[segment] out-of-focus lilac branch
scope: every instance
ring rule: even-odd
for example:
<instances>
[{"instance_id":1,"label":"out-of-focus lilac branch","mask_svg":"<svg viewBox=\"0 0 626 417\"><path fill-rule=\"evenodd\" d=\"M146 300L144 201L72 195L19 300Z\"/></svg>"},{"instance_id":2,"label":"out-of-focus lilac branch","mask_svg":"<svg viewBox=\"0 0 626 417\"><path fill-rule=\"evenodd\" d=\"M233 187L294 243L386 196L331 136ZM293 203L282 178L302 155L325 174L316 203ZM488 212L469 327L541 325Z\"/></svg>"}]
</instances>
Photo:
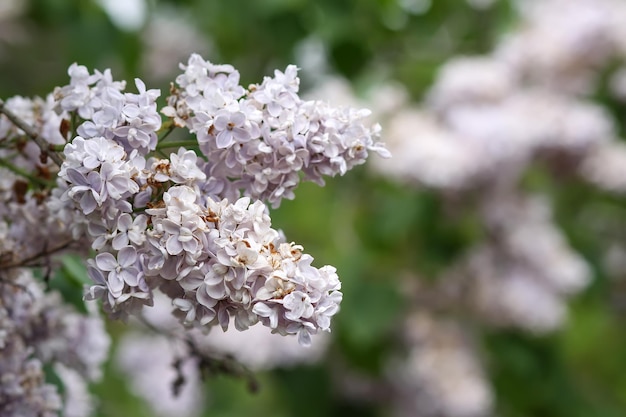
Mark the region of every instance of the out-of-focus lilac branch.
<instances>
[{"instance_id":1,"label":"out-of-focus lilac branch","mask_svg":"<svg viewBox=\"0 0 626 417\"><path fill-rule=\"evenodd\" d=\"M25 132L25 134L37 144L43 153L51 158L57 166L61 167L63 161L57 153L51 150L50 145L33 130L33 128L22 120L10 110L5 107L4 101L0 99L0 114L4 114L11 122Z\"/></svg>"}]
</instances>

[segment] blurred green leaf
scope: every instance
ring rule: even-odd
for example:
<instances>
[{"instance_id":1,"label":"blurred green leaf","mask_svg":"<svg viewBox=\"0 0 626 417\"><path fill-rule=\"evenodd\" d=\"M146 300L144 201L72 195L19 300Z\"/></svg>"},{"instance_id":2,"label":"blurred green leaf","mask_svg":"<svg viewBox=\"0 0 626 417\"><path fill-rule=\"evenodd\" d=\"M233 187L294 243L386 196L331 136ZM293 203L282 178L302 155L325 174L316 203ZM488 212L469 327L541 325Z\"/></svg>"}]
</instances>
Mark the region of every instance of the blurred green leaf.
<instances>
[{"instance_id":1,"label":"blurred green leaf","mask_svg":"<svg viewBox=\"0 0 626 417\"><path fill-rule=\"evenodd\" d=\"M49 287L60 292L64 300L81 312L86 313L86 308L83 299L83 294L84 286L91 283L88 277L84 261L79 256L73 255L66 255L61 258L61 268L57 269L54 275L49 282Z\"/></svg>"}]
</instances>

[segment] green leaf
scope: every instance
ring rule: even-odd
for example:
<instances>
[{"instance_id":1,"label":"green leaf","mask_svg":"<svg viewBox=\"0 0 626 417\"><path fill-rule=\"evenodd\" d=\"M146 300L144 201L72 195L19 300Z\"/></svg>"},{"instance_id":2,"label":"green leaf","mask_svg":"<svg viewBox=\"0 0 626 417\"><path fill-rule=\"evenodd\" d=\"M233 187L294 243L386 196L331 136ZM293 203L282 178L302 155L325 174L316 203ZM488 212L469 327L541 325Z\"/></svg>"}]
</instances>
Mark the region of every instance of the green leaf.
<instances>
[{"instance_id":1,"label":"green leaf","mask_svg":"<svg viewBox=\"0 0 626 417\"><path fill-rule=\"evenodd\" d=\"M65 301L73 306L79 311L85 313L87 312L83 299L83 294L84 286L91 283L88 277L84 262L79 256L73 255L66 255L61 259L62 267L58 269L49 283L50 289L59 291Z\"/></svg>"}]
</instances>

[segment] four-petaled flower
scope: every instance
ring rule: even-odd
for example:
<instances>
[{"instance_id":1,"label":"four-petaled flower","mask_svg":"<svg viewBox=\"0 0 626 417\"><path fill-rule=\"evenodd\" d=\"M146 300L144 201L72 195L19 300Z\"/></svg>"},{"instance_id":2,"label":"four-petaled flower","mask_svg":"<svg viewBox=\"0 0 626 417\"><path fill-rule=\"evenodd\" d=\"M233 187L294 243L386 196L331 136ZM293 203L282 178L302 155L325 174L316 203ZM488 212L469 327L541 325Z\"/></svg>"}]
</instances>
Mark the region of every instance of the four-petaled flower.
<instances>
[{"instance_id":1,"label":"four-petaled flower","mask_svg":"<svg viewBox=\"0 0 626 417\"><path fill-rule=\"evenodd\" d=\"M139 282L139 270L136 265L137 259L137 253L134 247L127 246L120 249L116 259L111 253L105 252L98 254L95 259L95 264L101 271L108 272L106 282L110 292L116 298L122 295L125 284L132 286L138 286Z\"/></svg>"},{"instance_id":2,"label":"four-petaled flower","mask_svg":"<svg viewBox=\"0 0 626 417\"><path fill-rule=\"evenodd\" d=\"M250 133L244 126L246 121L246 117L244 113L240 111L231 112L225 109L217 112L214 122L214 126L219 132L216 137L216 144L218 148L226 148L237 142L242 143L248 141L250 138Z\"/></svg>"}]
</instances>

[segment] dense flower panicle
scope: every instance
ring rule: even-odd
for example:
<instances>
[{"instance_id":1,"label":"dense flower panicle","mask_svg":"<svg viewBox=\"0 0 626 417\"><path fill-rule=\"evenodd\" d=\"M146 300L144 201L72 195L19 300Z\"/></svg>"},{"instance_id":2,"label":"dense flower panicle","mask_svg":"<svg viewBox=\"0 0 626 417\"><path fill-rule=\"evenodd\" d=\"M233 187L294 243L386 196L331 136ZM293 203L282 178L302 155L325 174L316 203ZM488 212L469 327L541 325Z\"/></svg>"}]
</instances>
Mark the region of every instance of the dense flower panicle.
<instances>
[{"instance_id":1,"label":"dense flower panicle","mask_svg":"<svg viewBox=\"0 0 626 417\"><path fill-rule=\"evenodd\" d=\"M237 329L242 330L259 321L282 334L297 333L303 344L308 344L310 336L320 330L329 330L329 318L336 313L341 298L340 285L333 268L325 267L319 270L311 266L312 257L301 253L301 247L281 241L279 233L272 228L264 204L259 201L250 204L250 198L241 198L231 205L225 200L218 202L208 198L205 207L198 204L194 190L186 186L174 186L163 195L164 208L147 209L153 228L147 232L148 237L146 245L150 247L143 258L143 269L146 277L158 277L166 281L175 280L176 284L168 283L162 289L174 298L174 303L185 323L204 326L218 323L226 330L232 315Z\"/></svg>"},{"instance_id":2,"label":"dense flower panicle","mask_svg":"<svg viewBox=\"0 0 626 417\"><path fill-rule=\"evenodd\" d=\"M370 112L363 110L333 108L322 102L301 100L298 95L299 83L296 66L289 65L284 72L276 70L273 77L265 77L261 84L252 85L246 89L239 85L239 73L230 65L215 65L194 54L182 68L186 71L176 79L178 86L168 100L169 105L162 110L164 114L197 135L201 150L207 159L207 174L213 177L230 179L232 183L223 192L228 192L231 187L254 199L266 200L275 207L279 205L282 198L294 198L293 191L300 181L299 171L304 173L303 179L323 184L323 176L343 175L351 168L365 161L370 150L386 156L386 149L376 142L379 135L379 126L367 127L361 122Z\"/></svg>"},{"instance_id":3,"label":"dense flower panicle","mask_svg":"<svg viewBox=\"0 0 626 417\"><path fill-rule=\"evenodd\" d=\"M120 145L128 152L136 149L143 155L150 151L155 149L157 141L156 131L161 127L161 119L157 111L156 100L160 95L159 90L147 90L145 84L139 79L135 79L135 85L139 94L123 93L127 83L113 81L110 70L89 74L86 67L74 64L67 70L71 79L69 85L56 89L54 95L63 110L67 112L76 112L84 121L77 129L77 133L85 138L104 137Z\"/></svg>"},{"instance_id":4,"label":"dense flower panicle","mask_svg":"<svg viewBox=\"0 0 626 417\"><path fill-rule=\"evenodd\" d=\"M95 284L89 291L88 298L105 298L110 309L123 315L151 302L153 289L159 287L172 297L179 312L184 312L183 322L190 325L210 325L217 323L226 328L232 315L238 329L243 330L260 320L279 333L298 333L302 344L308 344L310 334L329 329L330 317L335 314L341 301L340 284L332 267L325 267L319 270L311 266L312 257L301 253L301 247L281 241L279 233L272 228L266 207L260 200L251 204L249 197L242 198L231 204L227 200L217 201L201 194L198 186L180 185L176 183L194 184L205 178L188 151L182 149L169 159L182 169L172 169L172 163L154 162L164 170L134 172L135 177L122 169L117 177L116 194L111 194L107 181L100 176L105 167L114 163L121 167L129 164L116 160L116 152L105 153L111 160L93 162L90 158L74 158L74 154L85 148L84 142L97 141L100 147L115 149L106 139L98 138L86 141L79 137L67 149L67 158L60 174L72 184L64 195L66 199L72 199L89 218L88 232L93 238L92 248L102 251L89 263L88 272ZM170 184L158 203L154 203L141 214L131 214L130 205L121 204L119 198L131 198L140 188L131 178L143 177L159 184ZM86 164L96 167L85 178ZM80 161L81 165L70 169L72 161ZM192 165L183 163L186 157Z\"/></svg>"},{"instance_id":5,"label":"dense flower panicle","mask_svg":"<svg viewBox=\"0 0 626 417\"><path fill-rule=\"evenodd\" d=\"M218 324L227 329L232 317L236 329L243 330L259 321L280 334L298 334L301 344L308 345L312 334L330 330L330 319L337 311L342 296L335 269L329 266L318 269L312 266L313 257L302 253L302 247L285 241L272 226L264 200L276 207L282 198L292 198L300 177L323 184L323 176L342 175L365 160L370 150L386 156L385 146L376 142L380 127L366 127L363 122L370 111L331 107L320 101L302 101L298 95L299 82L295 65L246 89L239 85L239 73L230 65L214 65L193 54L183 71L163 113L176 125L183 126L195 134L202 156L183 147L165 157L149 153L156 147L156 131L162 125L154 104L159 91L147 90L141 81L135 80L139 94L122 93L126 84L113 81L110 72L89 74L84 66L70 66L70 85L56 89L55 96L63 112L76 112L83 120L77 129L78 135L64 147L65 160L57 175L64 182L49 204L66 210L69 206L83 216L79 229L84 231L97 255L88 262L88 273L94 284L87 293L87 299L104 299L106 308L114 315L125 316L153 303L153 292L158 289L172 298L176 313L186 325L208 327Z\"/></svg>"}]
</instances>

